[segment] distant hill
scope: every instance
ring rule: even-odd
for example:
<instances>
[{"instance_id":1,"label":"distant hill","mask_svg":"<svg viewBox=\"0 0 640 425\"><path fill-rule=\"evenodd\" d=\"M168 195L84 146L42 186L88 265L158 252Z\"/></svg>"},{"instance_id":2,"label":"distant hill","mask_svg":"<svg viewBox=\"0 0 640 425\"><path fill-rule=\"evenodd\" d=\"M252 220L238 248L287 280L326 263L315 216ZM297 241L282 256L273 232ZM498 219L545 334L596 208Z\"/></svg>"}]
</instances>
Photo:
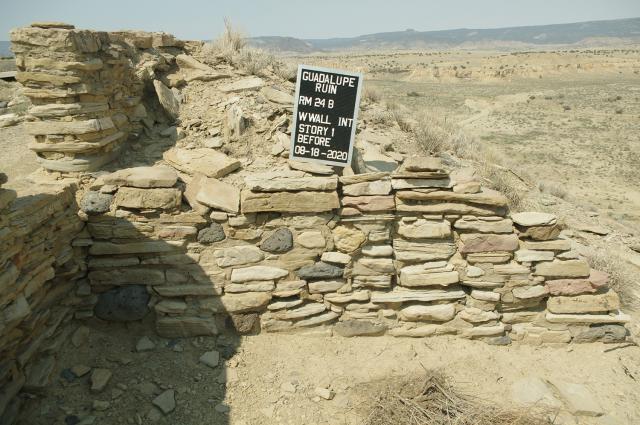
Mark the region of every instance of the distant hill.
<instances>
[{"instance_id":1,"label":"distant hill","mask_svg":"<svg viewBox=\"0 0 640 425\"><path fill-rule=\"evenodd\" d=\"M8 41L0 41L0 57L5 57L9 56L12 57L14 56L10 49L10 42Z\"/></svg>"},{"instance_id":2,"label":"distant hill","mask_svg":"<svg viewBox=\"0 0 640 425\"><path fill-rule=\"evenodd\" d=\"M307 53L315 51L346 50L405 49L503 46L530 46L587 44L592 43L605 44L608 40L612 42L629 41L640 42L640 18L594 21L576 23L515 27L492 29L459 29L435 31L420 31L412 30L378 33L347 38L309 39L303 40L290 37L255 37L250 39L250 44L270 50L301 53Z\"/></svg>"}]
</instances>

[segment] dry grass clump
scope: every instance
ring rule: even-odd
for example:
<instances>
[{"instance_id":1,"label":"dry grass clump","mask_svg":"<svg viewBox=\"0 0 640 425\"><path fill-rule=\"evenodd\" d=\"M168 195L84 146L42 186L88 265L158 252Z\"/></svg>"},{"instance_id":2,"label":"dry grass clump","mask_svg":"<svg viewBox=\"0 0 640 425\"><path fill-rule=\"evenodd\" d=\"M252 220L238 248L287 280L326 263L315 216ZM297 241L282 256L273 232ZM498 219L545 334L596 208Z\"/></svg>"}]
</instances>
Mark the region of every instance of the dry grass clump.
<instances>
[{"instance_id":1,"label":"dry grass clump","mask_svg":"<svg viewBox=\"0 0 640 425\"><path fill-rule=\"evenodd\" d=\"M371 87L367 85L366 84L362 92L362 99L370 103L377 103L381 101L382 96L380 92L374 88Z\"/></svg>"},{"instance_id":2,"label":"dry grass clump","mask_svg":"<svg viewBox=\"0 0 640 425\"><path fill-rule=\"evenodd\" d=\"M274 64L277 62L274 56L260 49L252 48L247 46L246 37L243 32L233 27L229 19L225 18L224 23L225 29L222 35L213 41L210 46L210 50L231 64L246 71L251 74L256 75L270 66L275 68Z\"/></svg>"},{"instance_id":3,"label":"dry grass clump","mask_svg":"<svg viewBox=\"0 0 640 425\"><path fill-rule=\"evenodd\" d=\"M452 140L456 134L455 129L450 122L447 121L447 117L443 115L429 114L421 114L418 118L412 130L413 135L416 141L423 151L427 153L434 154L450 149L452 146Z\"/></svg>"},{"instance_id":4,"label":"dry grass clump","mask_svg":"<svg viewBox=\"0 0 640 425\"><path fill-rule=\"evenodd\" d=\"M545 425L553 423L549 418L550 412L540 408L516 408L488 403L476 397L464 394L453 386L449 379L439 372L428 372L424 379L398 379L379 384L383 388L371 388L378 394L372 402L365 425Z\"/></svg>"},{"instance_id":5,"label":"dry grass clump","mask_svg":"<svg viewBox=\"0 0 640 425\"><path fill-rule=\"evenodd\" d=\"M217 52L229 62L232 62L234 56L240 52L246 45L246 37L242 32L233 27L233 26L228 18L224 18L225 29L222 35L218 38L212 41L212 49Z\"/></svg>"},{"instance_id":6,"label":"dry grass clump","mask_svg":"<svg viewBox=\"0 0 640 425\"><path fill-rule=\"evenodd\" d=\"M547 181L541 180L538 184L538 188L541 193L546 193L565 200L568 198L568 192L561 186L555 183Z\"/></svg>"},{"instance_id":7,"label":"dry grass clump","mask_svg":"<svg viewBox=\"0 0 640 425\"><path fill-rule=\"evenodd\" d=\"M609 283L612 289L618 293L623 307L630 310L636 310L640 309L640 278L635 268L614 251L590 247L583 253L592 268L603 271L609 274Z\"/></svg>"}]
</instances>

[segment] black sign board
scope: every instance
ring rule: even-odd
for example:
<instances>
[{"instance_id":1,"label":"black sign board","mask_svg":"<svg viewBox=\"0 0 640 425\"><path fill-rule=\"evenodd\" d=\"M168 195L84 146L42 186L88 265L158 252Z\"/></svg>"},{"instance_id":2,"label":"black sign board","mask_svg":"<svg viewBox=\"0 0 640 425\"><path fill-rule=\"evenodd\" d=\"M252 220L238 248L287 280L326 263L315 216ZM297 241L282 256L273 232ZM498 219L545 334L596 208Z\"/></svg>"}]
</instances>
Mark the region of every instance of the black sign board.
<instances>
[{"instance_id":1,"label":"black sign board","mask_svg":"<svg viewBox=\"0 0 640 425\"><path fill-rule=\"evenodd\" d=\"M290 154L290 158L344 167L349 165L351 161L362 82L362 74L311 66L299 65L298 69L294 111L294 126Z\"/></svg>"}]
</instances>

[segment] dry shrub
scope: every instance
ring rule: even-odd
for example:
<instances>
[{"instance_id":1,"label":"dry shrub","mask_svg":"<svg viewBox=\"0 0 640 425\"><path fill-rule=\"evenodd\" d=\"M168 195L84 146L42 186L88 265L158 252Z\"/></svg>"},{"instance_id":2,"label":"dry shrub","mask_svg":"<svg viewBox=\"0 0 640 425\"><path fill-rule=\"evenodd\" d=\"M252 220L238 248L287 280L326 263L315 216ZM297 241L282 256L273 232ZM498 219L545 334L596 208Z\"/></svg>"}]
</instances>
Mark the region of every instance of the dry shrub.
<instances>
[{"instance_id":1,"label":"dry shrub","mask_svg":"<svg viewBox=\"0 0 640 425\"><path fill-rule=\"evenodd\" d=\"M367 85L365 85L362 95L363 100L364 100L370 103L379 103L382 97L380 92L376 89Z\"/></svg>"},{"instance_id":2,"label":"dry shrub","mask_svg":"<svg viewBox=\"0 0 640 425\"><path fill-rule=\"evenodd\" d=\"M412 132L413 128L411 124L410 113L409 109L407 107L396 102L388 102L386 105L387 109L392 116L394 121L395 121L402 131L408 132Z\"/></svg>"},{"instance_id":3,"label":"dry shrub","mask_svg":"<svg viewBox=\"0 0 640 425\"><path fill-rule=\"evenodd\" d=\"M608 249L602 249L590 247L583 253L592 268L603 271L609 274L609 283L612 289L617 292L621 300L622 306L630 310L636 310L640 309L640 296L638 292L640 289L640 279L635 267L627 262L616 252Z\"/></svg>"},{"instance_id":4,"label":"dry shrub","mask_svg":"<svg viewBox=\"0 0 640 425\"><path fill-rule=\"evenodd\" d=\"M233 62L233 57L241 51L246 45L246 38L242 32L233 27L233 26L228 18L224 18L225 29L222 35L218 38L212 41L212 49L218 52L229 62Z\"/></svg>"},{"instance_id":5,"label":"dry shrub","mask_svg":"<svg viewBox=\"0 0 640 425\"><path fill-rule=\"evenodd\" d=\"M245 35L239 30L233 27L229 19L225 17L224 21L225 29L222 35L211 42L210 50L215 54L222 57L225 61L246 71L251 74L255 75L269 66L275 64L275 58L270 54L259 49L247 47Z\"/></svg>"},{"instance_id":6,"label":"dry shrub","mask_svg":"<svg viewBox=\"0 0 640 425\"><path fill-rule=\"evenodd\" d=\"M552 423L550 411L539 407L518 408L493 404L463 393L454 387L449 379L440 372L428 372L425 378L410 378L387 380L383 383L375 383L369 391L378 394L371 403L365 425L547 425Z\"/></svg>"},{"instance_id":7,"label":"dry shrub","mask_svg":"<svg viewBox=\"0 0 640 425\"><path fill-rule=\"evenodd\" d=\"M538 188L541 193L546 193L559 198L566 200L568 197L568 192L561 186L555 183L543 180L538 183Z\"/></svg>"},{"instance_id":8,"label":"dry shrub","mask_svg":"<svg viewBox=\"0 0 640 425\"><path fill-rule=\"evenodd\" d=\"M425 153L435 154L450 149L451 145L451 141L455 132L454 128L447 120L446 116L434 114L421 114L418 118L412 132L418 144Z\"/></svg>"},{"instance_id":9,"label":"dry shrub","mask_svg":"<svg viewBox=\"0 0 640 425\"><path fill-rule=\"evenodd\" d=\"M245 47L237 54L232 58L232 63L251 74L256 75L258 74L269 66L274 64L275 60L274 56L262 50L258 49Z\"/></svg>"},{"instance_id":10,"label":"dry shrub","mask_svg":"<svg viewBox=\"0 0 640 425\"><path fill-rule=\"evenodd\" d=\"M274 73L283 79L288 81L295 82L297 75L297 68L295 65L279 61L274 61L272 65Z\"/></svg>"}]
</instances>

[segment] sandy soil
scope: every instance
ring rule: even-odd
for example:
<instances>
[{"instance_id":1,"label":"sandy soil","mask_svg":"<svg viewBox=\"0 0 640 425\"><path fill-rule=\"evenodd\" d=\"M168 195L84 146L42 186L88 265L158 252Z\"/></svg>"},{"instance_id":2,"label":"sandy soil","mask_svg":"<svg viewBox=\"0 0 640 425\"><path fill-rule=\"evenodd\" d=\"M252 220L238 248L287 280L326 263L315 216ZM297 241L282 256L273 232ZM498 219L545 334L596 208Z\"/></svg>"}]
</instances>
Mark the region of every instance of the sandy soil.
<instances>
[{"instance_id":1,"label":"sandy soil","mask_svg":"<svg viewBox=\"0 0 640 425\"><path fill-rule=\"evenodd\" d=\"M443 369L463 392L505 405L511 404L511 387L514 382L526 377L585 384L597 399L606 415L596 418L580 417L576 419L561 413L556 424L632 424L640 422L640 347L628 347L605 352L614 346L599 344L547 346L541 347L515 344L507 347L490 346L483 342L444 337L421 339L400 339L389 336L351 339L327 336L327 331L315 330L310 334L282 335L265 334L241 337L202 338L187 340L166 340L147 333L156 345L152 351L136 352L135 344L145 333L144 325L136 324L127 326L105 325L93 322L88 340L76 348L70 341L61 351L59 368L54 372L59 378L43 393L34 395L22 423L34 425L71 422L94 417L96 424L152 423L193 425L200 424L361 424L368 412L366 405L378 394L370 392L369 383L397 376L419 376L426 369ZM91 393L88 376L66 380L62 371L77 365L107 368L114 373L103 392ZM165 416L151 404L156 395L169 388L175 389L177 408ZM220 351L225 363L213 369L197 361L203 353L213 349ZM317 387L330 388L335 394L332 400L321 399L315 392Z\"/></svg>"}]
</instances>

